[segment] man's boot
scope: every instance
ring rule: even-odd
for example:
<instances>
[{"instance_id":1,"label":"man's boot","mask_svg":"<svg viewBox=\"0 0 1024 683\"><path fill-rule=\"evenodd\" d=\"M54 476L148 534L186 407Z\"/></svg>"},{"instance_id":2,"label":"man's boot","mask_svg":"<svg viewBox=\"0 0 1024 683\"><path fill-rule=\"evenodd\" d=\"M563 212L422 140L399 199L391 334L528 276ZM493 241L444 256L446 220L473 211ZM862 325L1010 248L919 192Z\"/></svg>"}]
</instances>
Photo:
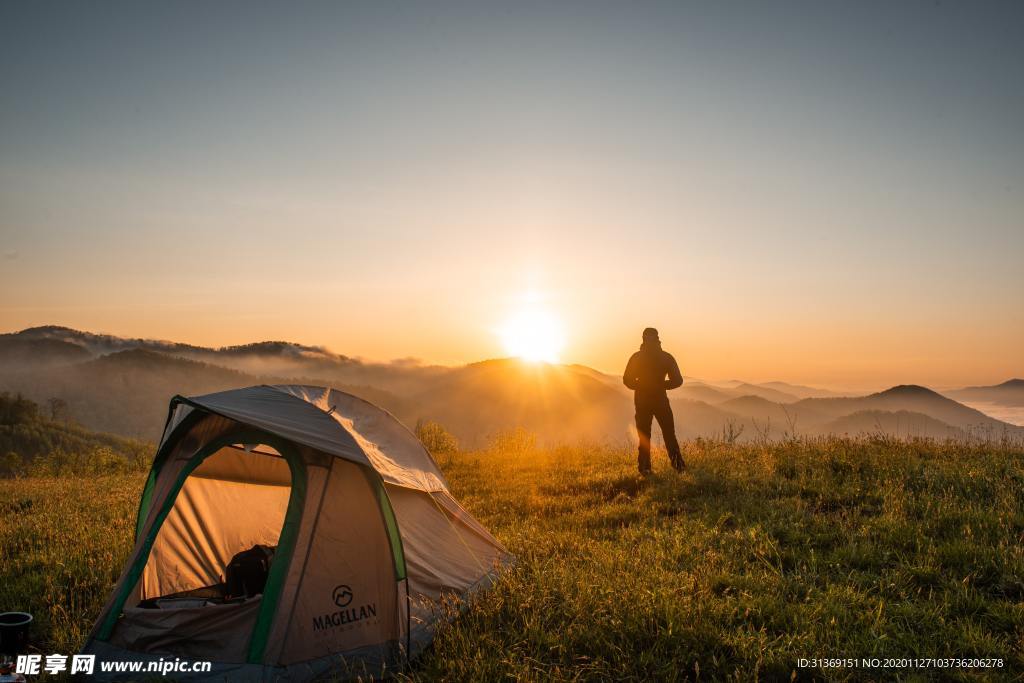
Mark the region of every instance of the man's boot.
<instances>
[{"instance_id":1,"label":"man's boot","mask_svg":"<svg viewBox=\"0 0 1024 683\"><path fill-rule=\"evenodd\" d=\"M684 461L680 453L674 453L671 457L671 465L678 473L684 470L686 466Z\"/></svg>"},{"instance_id":2,"label":"man's boot","mask_svg":"<svg viewBox=\"0 0 1024 683\"><path fill-rule=\"evenodd\" d=\"M651 457L649 452L640 451L638 455L638 468L639 472L642 476L646 476L652 474Z\"/></svg>"}]
</instances>

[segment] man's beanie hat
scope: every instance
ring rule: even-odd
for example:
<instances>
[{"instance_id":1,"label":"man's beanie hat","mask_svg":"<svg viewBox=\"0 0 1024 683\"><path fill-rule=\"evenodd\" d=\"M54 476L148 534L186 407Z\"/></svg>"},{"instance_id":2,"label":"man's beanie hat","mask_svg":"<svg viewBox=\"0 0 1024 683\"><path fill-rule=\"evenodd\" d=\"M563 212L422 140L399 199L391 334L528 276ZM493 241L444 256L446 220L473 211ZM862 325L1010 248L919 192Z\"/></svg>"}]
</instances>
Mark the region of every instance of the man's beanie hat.
<instances>
[{"instance_id":1,"label":"man's beanie hat","mask_svg":"<svg viewBox=\"0 0 1024 683\"><path fill-rule=\"evenodd\" d=\"M659 336L657 329L652 327L649 327L644 329L642 337L645 341L651 339L658 340Z\"/></svg>"}]
</instances>

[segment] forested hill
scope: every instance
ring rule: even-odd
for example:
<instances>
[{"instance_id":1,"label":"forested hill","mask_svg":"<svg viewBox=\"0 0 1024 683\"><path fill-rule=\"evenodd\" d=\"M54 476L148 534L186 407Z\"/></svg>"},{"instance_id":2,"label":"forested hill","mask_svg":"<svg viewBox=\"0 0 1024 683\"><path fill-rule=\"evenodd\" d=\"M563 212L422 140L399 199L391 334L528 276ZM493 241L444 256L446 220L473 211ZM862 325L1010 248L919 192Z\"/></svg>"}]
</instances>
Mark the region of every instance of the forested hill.
<instances>
[{"instance_id":1,"label":"forested hill","mask_svg":"<svg viewBox=\"0 0 1024 683\"><path fill-rule=\"evenodd\" d=\"M61 418L62 405L57 401L45 410L34 402L21 396L2 392L0 396L0 476L12 476L20 474L57 474L68 471L112 471L145 466L152 454L153 444L109 434L93 432Z\"/></svg>"}]
</instances>

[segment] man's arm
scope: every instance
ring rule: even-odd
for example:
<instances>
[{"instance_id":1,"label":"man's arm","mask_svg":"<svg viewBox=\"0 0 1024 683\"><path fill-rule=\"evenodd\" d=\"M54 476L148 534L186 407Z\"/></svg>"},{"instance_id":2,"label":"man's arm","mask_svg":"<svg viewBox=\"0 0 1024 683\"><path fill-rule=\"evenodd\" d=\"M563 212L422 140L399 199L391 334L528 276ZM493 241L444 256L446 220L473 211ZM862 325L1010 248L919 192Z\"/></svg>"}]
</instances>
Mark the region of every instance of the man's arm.
<instances>
[{"instance_id":1,"label":"man's arm","mask_svg":"<svg viewBox=\"0 0 1024 683\"><path fill-rule=\"evenodd\" d=\"M666 353L668 364L667 372L668 378L665 382L665 390L671 390L680 387L683 383L683 378L677 363L673 356L670 354Z\"/></svg>"},{"instance_id":2,"label":"man's arm","mask_svg":"<svg viewBox=\"0 0 1024 683\"><path fill-rule=\"evenodd\" d=\"M635 367L636 354L633 354L629 360L623 375L623 382L626 387L632 390L637 390L637 375Z\"/></svg>"}]
</instances>

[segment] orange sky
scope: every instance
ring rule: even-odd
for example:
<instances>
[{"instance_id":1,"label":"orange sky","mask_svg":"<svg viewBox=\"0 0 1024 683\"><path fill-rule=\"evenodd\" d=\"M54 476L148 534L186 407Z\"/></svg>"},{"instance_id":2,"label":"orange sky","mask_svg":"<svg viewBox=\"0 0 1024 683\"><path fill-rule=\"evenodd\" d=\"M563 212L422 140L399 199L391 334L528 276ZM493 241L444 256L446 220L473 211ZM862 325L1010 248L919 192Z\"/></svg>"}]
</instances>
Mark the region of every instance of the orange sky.
<instances>
[{"instance_id":1,"label":"orange sky","mask_svg":"<svg viewBox=\"0 0 1024 683\"><path fill-rule=\"evenodd\" d=\"M999 312L997 305L951 322L937 310L910 315L895 297L883 311L858 301L838 310L815 306L815 297L774 300L770 286L758 300L744 306L743 300L754 287L711 295L682 295L665 310L665 299L631 300L644 287L634 284L622 289L613 279L598 278L590 288L570 275L542 290L535 279L525 278L520 287L500 276L480 274L474 287L440 285L426 277L422 289L409 282L360 288L357 283L318 283L223 281L206 293L199 287L156 287L143 274L130 274L98 295L94 285L76 292L55 288L42 307L6 307L0 316L5 331L37 324L57 323L92 331L175 340L213 346L277 338L326 347L338 352L379 361L413 356L428 362L454 364L505 355L501 326L519 311L541 309L564 321L567 340L559 356L563 362L577 362L615 373L638 344L640 330L647 325L658 325L666 348L677 356L686 374L707 379L780 380L839 388L872 389L899 383L922 383L940 387L997 382L1021 374L1019 346L1022 337L1019 314L1014 328L990 326L1001 314L1014 321L1012 311ZM16 296L25 290L14 285Z\"/></svg>"},{"instance_id":2,"label":"orange sky","mask_svg":"<svg viewBox=\"0 0 1024 683\"><path fill-rule=\"evenodd\" d=\"M272 6L233 11L227 4L67 8L57 15L34 3L0 7L0 86L7 95L0 124L0 331L45 324L215 346L283 338L377 361L413 356L429 362L461 363L505 354L498 330L524 306L542 306L565 324L563 359L618 373L646 325L656 326L688 375L712 379L781 380L856 390L913 382L939 387L993 383L1024 374L1024 135L1024 81L1019 77L1021 6L902 4L885 8L883 32L877 5L669 5L640 10L629 3L461 8L330 4L299 14Z\"/></svg>"}]
</instances>

